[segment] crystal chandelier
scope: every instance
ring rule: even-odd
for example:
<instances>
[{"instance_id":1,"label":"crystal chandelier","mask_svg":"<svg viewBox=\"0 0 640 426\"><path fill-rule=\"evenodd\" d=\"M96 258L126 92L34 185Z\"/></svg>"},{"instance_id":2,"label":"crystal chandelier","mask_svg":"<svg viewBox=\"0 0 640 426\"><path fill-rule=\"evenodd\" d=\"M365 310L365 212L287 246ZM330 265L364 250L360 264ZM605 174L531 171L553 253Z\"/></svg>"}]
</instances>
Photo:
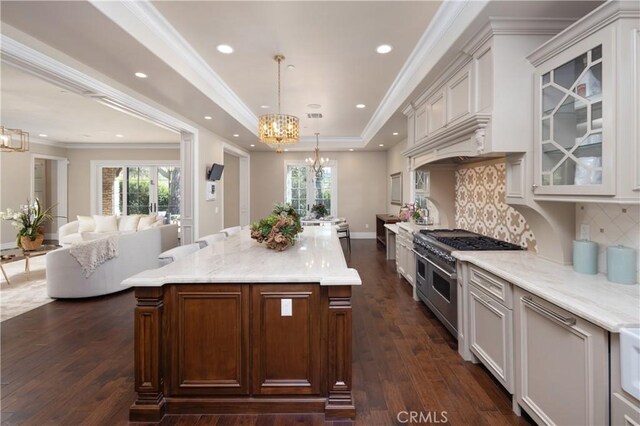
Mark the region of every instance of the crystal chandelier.
<instances>
[{"instance_id":1,"label":"crystal chandelier","mask_svg":"<svg viewBox=\"0 0 640 426\"><path fill-rule=\"evenodd\" d=\"M281 102L280 77L280 64L286 58L282 55L276 55L274 59L278 64L278 106L276 114L267 114L259 116L259 121L258 136L260 141L268 145L276 147L276 153L282 153L281 145L296 144L299 140L299 118L294 116L280 113Z\"/></svg>"},{"instance_id":2,"label":"crystal chandelier","mask_svg":"<svg viewBox=\"0 0 640 426\"><path fill-rule=\"evenodd\" d=\"M316 178L321 178L323 173L323 166L327 164L330 158L325 158L320 156L319 145L319 133L315 133L316 137L316 141L315 156L314 158L309 157L304 160L309 166L311 170L315 173Z\"/></svg>"},{"instance_id":3,"label":"crystal chandelier","mask_svg":"<svg viewBox=\"0 0 640 426\"><path fill-rule=\"evenodd\" d=\"M7 152L24 152L29 150L29 133L19 129L10 129L0 125L0 151Z\"/></svg>"}]
</instances>

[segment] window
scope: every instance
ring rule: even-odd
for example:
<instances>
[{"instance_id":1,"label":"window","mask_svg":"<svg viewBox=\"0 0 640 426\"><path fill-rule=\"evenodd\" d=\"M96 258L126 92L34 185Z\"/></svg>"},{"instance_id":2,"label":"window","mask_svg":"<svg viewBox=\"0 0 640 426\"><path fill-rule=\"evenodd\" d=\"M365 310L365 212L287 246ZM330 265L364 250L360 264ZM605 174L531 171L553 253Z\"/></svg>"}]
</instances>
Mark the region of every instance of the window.
<instances>
[{"instance_id":1,"label":"window","mask_svg":"<svg viewBox=\"0 0 640 426\"><path fill-rule=\"evenodd\" d=\"M180 168L174 165L152 165L120 164L116 161L104 161L110 165L98 165L97 170L98 181L96 197L95 212L106 215L127 215L156 213L164 217L165 223L179 223L180 217Z\"/></svg>"},{"instance_id":2,"label":"window","mask_svg":"<svg viewBox=\"0 0 640 426\"><path fill-rule=\"evenodd\" d=\"M313 205L319 203L323 203L332 216L337 217L337 165L335 161L331 161L323 169L323 176L317 179L315 175L304 162L285 162L285 200L292 204L293 208L303 217L307 216L308 212Z\"/></svg>"}]
</instances>

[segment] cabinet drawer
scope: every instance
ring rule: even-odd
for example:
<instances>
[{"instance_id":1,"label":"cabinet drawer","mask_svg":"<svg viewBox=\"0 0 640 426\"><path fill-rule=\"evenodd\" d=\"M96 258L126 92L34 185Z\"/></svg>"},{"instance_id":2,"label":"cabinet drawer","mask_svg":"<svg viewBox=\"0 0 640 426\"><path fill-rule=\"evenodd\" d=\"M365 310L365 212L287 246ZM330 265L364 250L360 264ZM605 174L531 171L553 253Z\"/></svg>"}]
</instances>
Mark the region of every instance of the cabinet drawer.
<instances>
[{"instance_id":1,"label":"cabinet drawer","mask_svg":"<svg viewBox=\"0 0 640 426\"><path fill-rule=\"evenodd\" d=\"M640 426L640 408L623 396L618 393L613 393L611 399L612 403L611 414L611 426Z\"/></svg>"},{"instance_id":2,"label":"cabinet drawer","mask_svg":"<svg viewBox=\"0 0 640 426\"><path fill-rule=\"evenodd\" d=\"M486 292L509 309L513 309L513 294L512 285L506 281L484 270L470 264L469 271L469 281Z\"/></svg>"},{"instance_id":3,"label":"cabinet drawer","mask_svg":"<svg viewBox=\"0 0 640 426\"><path fill-rule=\"evenodd\" d=\"M470 344L470 349L496 378L510 393L514 393L513 352L513 316L512 311L496 301L485 292L473 285L469 285L469 317L470 329L468 333Z\"/></svg>"}]
</instances>

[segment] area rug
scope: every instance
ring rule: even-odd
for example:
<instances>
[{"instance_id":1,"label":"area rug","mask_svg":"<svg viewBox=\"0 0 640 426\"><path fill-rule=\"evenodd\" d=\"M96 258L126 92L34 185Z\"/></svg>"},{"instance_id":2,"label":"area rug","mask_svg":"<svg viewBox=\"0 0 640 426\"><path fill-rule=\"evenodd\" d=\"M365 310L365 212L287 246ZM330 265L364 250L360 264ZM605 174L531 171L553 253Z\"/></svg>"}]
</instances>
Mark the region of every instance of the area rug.
<instances>
[{"instance_id":1,"label":"area rug","mask_svg":"<svg viewBox=\"0 0 640 426\"><path fill-rule=\"evenodd\" d=\"M25 260L4 264L3 267L9 277L10 283L9 285L0 274L0 322L24 313L43 305L51 302L55 299L48 298L46 288L45 263L45 256L41 256L30 259L30 276L28 280L25 270Z\"/></svg>"}]
</instances>

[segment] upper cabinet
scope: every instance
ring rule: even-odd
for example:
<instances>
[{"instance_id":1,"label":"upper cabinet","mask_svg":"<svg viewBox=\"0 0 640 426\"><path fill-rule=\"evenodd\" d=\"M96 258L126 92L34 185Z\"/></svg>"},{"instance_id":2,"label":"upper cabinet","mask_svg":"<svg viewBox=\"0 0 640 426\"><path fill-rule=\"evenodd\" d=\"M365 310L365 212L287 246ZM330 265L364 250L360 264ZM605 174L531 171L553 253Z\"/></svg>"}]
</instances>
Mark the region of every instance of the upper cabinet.
<instances>
[{"instance_id":1,"label":"upper cabinet","mask_svg":"<svg viewBox=\"0 0 640 426\"><path fill-rule=\"evenodd\" d=\"M533 193L536 200L639 202L640 179L638 170L639 150L640 81L638 75L639 53L640 7L637 2L613 1L605 4L568 28L530 54L528 59L535 67L534 144Z\"/></svg>"},{"instance_id":2,"label":"upper cabinet","mask_svg":"<svg viewBox=\"0 0 640 426\"><path fill-rule=\"evenodd\" d=\"M431 85L403 111L408 118L410 143L403 155L411 158L412 169L440 159L464 156L492 156L513 152L530 152L533 142L533 66L524 59L523 52L530 52L574 21L529 19L492 19L477 33L472 36L439 75L433 76Z\"/></svg>"}]
</instances>

